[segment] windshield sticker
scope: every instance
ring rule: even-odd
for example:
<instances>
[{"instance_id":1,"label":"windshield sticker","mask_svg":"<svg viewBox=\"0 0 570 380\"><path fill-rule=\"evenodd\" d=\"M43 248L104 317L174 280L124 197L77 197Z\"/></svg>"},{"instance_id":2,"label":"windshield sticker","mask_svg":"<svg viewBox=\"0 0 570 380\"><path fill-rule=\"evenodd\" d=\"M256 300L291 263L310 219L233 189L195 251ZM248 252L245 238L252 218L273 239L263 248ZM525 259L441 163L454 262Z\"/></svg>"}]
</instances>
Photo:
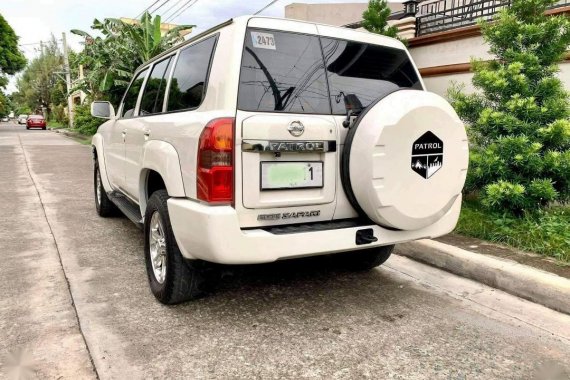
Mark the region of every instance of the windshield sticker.
<instances>
[{"instance_id":1,"label":"windshield sticker","mask_svg":"<svg viewBox=\"0 0 570 380\"><path fill-rule=\"evenodd\" d=\"M254 48L258 48L276 50L276 47L274 35L270 33L251 32L251 35Z\"/></svg>"}]
</instances>

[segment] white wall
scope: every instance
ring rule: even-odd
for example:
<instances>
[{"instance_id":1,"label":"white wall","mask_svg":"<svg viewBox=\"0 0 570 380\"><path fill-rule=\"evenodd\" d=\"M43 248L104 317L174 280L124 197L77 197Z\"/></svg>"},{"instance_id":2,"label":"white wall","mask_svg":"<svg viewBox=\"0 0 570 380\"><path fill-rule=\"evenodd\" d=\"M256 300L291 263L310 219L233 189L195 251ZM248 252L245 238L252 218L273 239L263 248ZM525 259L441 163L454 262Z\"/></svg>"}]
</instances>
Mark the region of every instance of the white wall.
<instances>
[{"instance_id":1,"label":"white wall","mask_svg":"<svg viewBox=\"0 0 570 380\"><path fill-rule=\"evenodd\" d=\"M332 25L340 26L362 21L362 14L367 7L369 3L339 3L317 4L293 3L285 7L285 18L294 19ZM402 3L389 3L389 7L393 11L404 9Z\"/></svg>"},{"instance_id":2,"label":"white wall","mask_svg":"<svg viewBox=\"0 0 570 380\"><path fill-rule=\"evenodd\" d=\"M488 53L488 46L481 36L475 36L462 39L437 43L408 48L416 64L419 69L441 66L457 64L469 63L472 57L488 60L494 57ZM445 75L424 77L424 81L428 90L444 96L453 81L464 84L466 92L473 92L475 90L471 83L472 73L459 73ZM565 84L566 88L570 89L570 61L565 61L559 65L561 69L559 76Z\"/></svg>"},{"instance_id":3,"label":"white wall","mask_svg":"<svg viewBox=\"0 0 570 380\"><path fill-rule=\"evenodd\" d=\"M471 57L475 57L485 59L491 59L492 57L488 52L488 46L481 36L475 36L462 39L437 43L409 48L411 54L418 68L423 68L453 64L468 63Z\"/></svg>"}]
</instances>

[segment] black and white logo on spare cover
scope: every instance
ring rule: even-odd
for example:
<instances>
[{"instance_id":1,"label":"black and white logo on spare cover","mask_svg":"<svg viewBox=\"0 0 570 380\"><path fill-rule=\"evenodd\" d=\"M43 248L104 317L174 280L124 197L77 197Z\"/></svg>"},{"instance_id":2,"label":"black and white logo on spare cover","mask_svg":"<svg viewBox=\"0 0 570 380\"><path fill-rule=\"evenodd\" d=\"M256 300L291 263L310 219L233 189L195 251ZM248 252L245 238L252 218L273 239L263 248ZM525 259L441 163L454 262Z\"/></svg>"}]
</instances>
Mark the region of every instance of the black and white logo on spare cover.
<instances>
[{"instance_id":1,"label":"black and white logo on spare cover","mask_svg":"<svg viewBox=\"0 0 570 380\"><path fill-rule=\"evenodd\" d=\"M411 168L417 173L426 179L429 178L441 168L443 164L443 142L435 135L430 130L420 137L414 142L412 147Z\"/></svg>"}]
</instances>

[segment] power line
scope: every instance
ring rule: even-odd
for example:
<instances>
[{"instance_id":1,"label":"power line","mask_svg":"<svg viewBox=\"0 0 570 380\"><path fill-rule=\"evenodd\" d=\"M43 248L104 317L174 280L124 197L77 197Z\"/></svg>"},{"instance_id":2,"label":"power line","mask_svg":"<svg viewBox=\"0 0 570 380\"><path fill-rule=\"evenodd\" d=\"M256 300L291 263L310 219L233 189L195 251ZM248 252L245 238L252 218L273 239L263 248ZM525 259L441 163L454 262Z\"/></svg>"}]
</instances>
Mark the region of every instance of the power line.
<instances>
[{"instance_id":1,"label":"power line","mask_svg":"<svg viewBox=\"0 0 570 380\"><path fill-rule=\"evenodd\" d=\"M155 13L161 8L165 5L170 2L170 0L166 0L165 2L161 4L161 5L151 12L151 13Z\"/></svg>"},{"instance_id":2,"label":"power line","mask_svg":"<svg viewBox=\"0 0 570 380\"><path fill-rule=\"evenodd\" d=\"M271 2L253 14L256 15L262 12L273 5L274 4L278 1L280 0L271 0L273 1L269 1Z\"/></svg>"},{"instance_id":3,"label":"power line","mask_svg":"<svg viewBox=\"0 0 570 380\"><path fill-rule=\"evenodd\" d=\"M165 16L162 16L166 19L168 14L172 9L178 5L183 1L185 0L178 0L177 2L172 5L165 11L163 15Z\"/></svg>"},{"instance_id":4,"label":"power line","mask_svg":"<svg viewBox=\"0 0 570 380\"><path fill-rule=\"evenodd\" d=\"M194 0L188 0L185 2L173 12L171 16L166 19L165 18L165 22L169 21L169 20L178 15L179 12L187 5L193 1Z\"/></svg>"},{"instance_id":5,"label":"power line","mask_svg":"<svg viewBox=\"0 0 570 380\"><path fill-rule=\"evenodd\" d=\"M177 12L173 12L175 13L173 15L169 17L167 21L173 21L185 12L191 7L199 1L197 0L190 0L185 3L179 8Z\"/></svg>"},{"instance_id":6,"label":"power line","mask_svg":"<svg viewBox=\"0 0 570 380\"><path fill-rule=\"evenodd\" d=\"M184 4L181 8L183 8L182 10L167 19L166 21L170 21L169 20L173 21L182 14L187 11L187 10L198 2L198 0L194 0L192 3L192 0L189 0L185 5L188 4L184 9L183 6L184 8Z\"/></svg>"},{"instance_id":7,"label":"power line","mask_svg":"<svg viewBox=\"0 0 570 380\"><path fill-rule=\"evenodd\" d=\"M138 14L135 18L136 19L137 19L141 16L147 11L151 8L156 4L162 0L157 0L155 1L148 7Z\"/></svg>"}]
</instances>

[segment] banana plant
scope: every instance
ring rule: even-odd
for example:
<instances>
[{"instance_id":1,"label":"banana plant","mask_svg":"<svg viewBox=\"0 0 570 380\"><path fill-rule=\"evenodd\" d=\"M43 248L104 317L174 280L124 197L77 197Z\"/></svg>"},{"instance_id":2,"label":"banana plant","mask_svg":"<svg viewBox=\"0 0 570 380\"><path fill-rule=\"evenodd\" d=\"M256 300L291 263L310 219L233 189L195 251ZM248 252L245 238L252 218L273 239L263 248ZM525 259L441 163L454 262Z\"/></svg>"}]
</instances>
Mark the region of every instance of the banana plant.
<instances>
[{"instance_id":1,"label":"banana plant","mask_svg":"<svg viewBox=\"0 0 570 380\"><path fill-rule=\"evenodd\" d=\"M163 33L161 29L161 17L157 15L153 17L146 11L137 22L126 22L120 19L108 18L102 21L95 19L91 28L98 34L94 36L87 32L75 29L70 32L85 38L85 50L77 55L78 64L83 64L85 71L85 79L76 83L74 90L81 89L90 95L94 99L107 99L115 103L120 99L137 67L174 45L183 41L182 32L192 29L196 25L179 25Z\"/></svg>"}]
</instances>

